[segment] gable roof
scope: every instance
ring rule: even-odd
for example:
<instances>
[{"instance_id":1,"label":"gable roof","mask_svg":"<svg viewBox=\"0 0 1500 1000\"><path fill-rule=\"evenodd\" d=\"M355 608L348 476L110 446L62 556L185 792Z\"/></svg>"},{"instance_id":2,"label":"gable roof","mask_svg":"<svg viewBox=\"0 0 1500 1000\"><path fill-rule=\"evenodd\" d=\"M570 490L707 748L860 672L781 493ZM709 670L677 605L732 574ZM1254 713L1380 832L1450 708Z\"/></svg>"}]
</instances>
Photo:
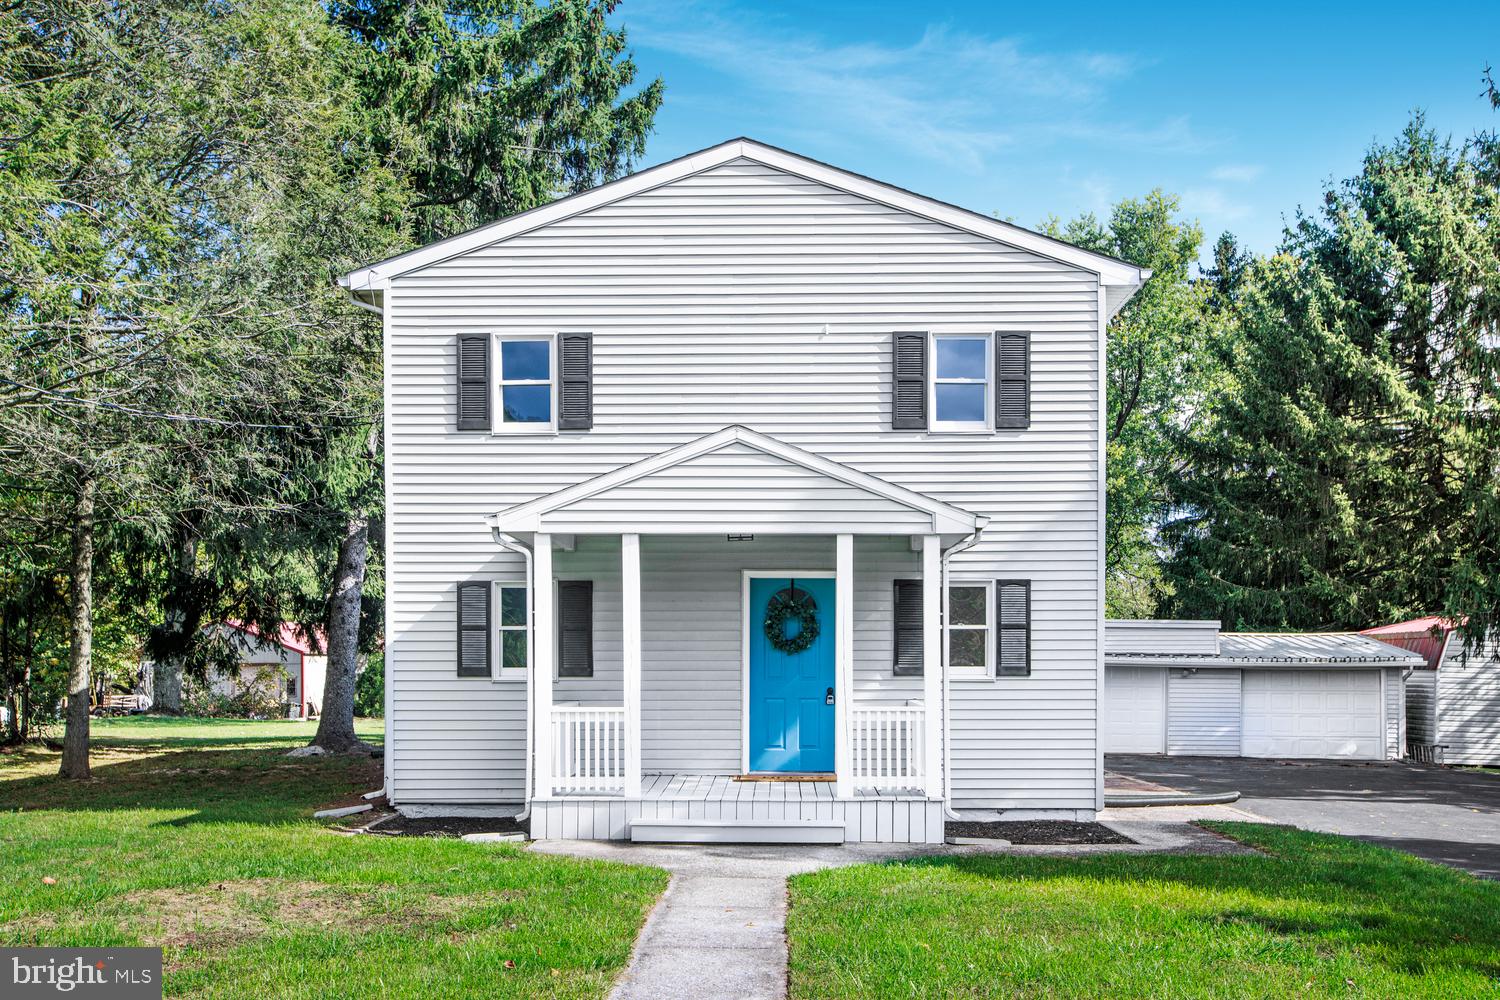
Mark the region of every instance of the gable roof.
<instances>
[{"instance_id":1,"label":"gable roof","mask_svg":"<svg viewBox=\"0 0 1500 1000\"><path fill-rule=\"evenodd\" d=\"M739 446L782 460L787 464L879 497L928 519L912 533L971 534L986 525L989 519L886 481L740 425L731 425L718 431L580 483L502 511L486 519L491 528L504 532L522 532L546 530L542 525L543 516L586 501L595 496L684 465L702 457Z\"/></svg>"},{"instance_id":2,"label":"gable roof","mask_svg":"<svg viewBox=\"0 0 1500 1000\"><path fill-rule=\"evenodd\" d=\"M1437 615L1429 615L1410 620L1361 630L1362 635L1378 637L1400 635L1419 635L1430 634L1435 631L1445 634L1455 627L1454 622Z\"/></svg>"},{"instance_id":3,"label":"gable roof","mask_svg":"<svg viewBox=\"0 0 1500 1000\"><path fill-rule=\"evenodd\" d=\"M601 185L344 274L337 281L361 302L371 306L396 277L741 158L747 159L967 232L1020 248L1050 259L1098 274L1104 286L1118 291L1109 296L1112 313L1151 275L1147 269L1008 223L753 140L740 137Z\"/></svg>"},{"instance_id":4,"label":"gable roof","mask_svg":"<svg viewBox=\"0 0 1500 1000\"><path fill-rule=\"evenodd\" d=\"M224 620L225 625L252 637L265 640L281 647L305 654L320 654L319 650L327 650L327 638L322 629L314 626L304 626L297 623L283 623L275 635L266 635L257 626L236 620ZM303 638L304 632L309 637Z\"/></svg>"}]
</instances>

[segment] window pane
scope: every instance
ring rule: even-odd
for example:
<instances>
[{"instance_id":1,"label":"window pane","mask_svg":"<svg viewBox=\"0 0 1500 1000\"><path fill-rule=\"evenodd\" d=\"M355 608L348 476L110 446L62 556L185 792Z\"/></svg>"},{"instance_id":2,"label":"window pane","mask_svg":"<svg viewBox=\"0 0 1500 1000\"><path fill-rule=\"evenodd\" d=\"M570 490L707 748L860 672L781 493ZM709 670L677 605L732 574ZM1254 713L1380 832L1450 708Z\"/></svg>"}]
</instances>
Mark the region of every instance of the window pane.
<instances>
[{"instance_id":1,"label":"window pane","mask_svg":"<svg viewBox=\"0 0 1500 1000\"><path fill-rule=\"evenodd\" d=\"M950 621L954 624L983 626L987 624L986 603L986 587L976 587L956 586L949 589L949 607Z\"/></svg>"},{"instance_id":2,"label":"window pane","mask_svg":"<svg viewBox=\"0 0 1500 1000\"><path fill-rule=\"evenodd\" d=\"M522 630L511 630L501 632L502 650L502 666L506 668L525 668L527 664L527 653L526 633Z\"/></svg>"},{"instance_id":3,"label":"window pane","mask_svg":"<svg viewBox=\"0 0 1500 1000\"><path fill-rule=\"evenodd\" d=\"M948 421L985 423L985 386L981 384L940 384L936 385L936 420L940 422Z\"/></svg>"},{"instance_id":4,"label":"window pane","mask_svg":"<svg viewBox=\"0 0 1500 1000\"><path fill-rule=\"evenodd\" d=\"M987 629L951 629L949 633L949 665L956 667L982 667L986 665Z\"/></svg>"},{"instance_id":5,"label":"window pane","mask_svg":"<svg viewBox=\"0 0 1500 1000\"><path fill-rule=\"evenodd\" d=\"M550 407L551 388L546 385L528 385L520 386L506 385L502 390L504 421L509 422L532 422L547 423L551 420Z\"/></svg>"},{"instance_id":6,"label":"window pane","mask_svg":"<svg viewBox=\"0 0 1500 1000\"><path fill-rule=\"evenodd\" d=\"M986 368L986 341L980 338L938 337L936 343L936 374L939 379L948 378L985 379L987 375Z\"/></svg>"},{"instance_id":7,"label":"window pane","mask_svg":"<svg viewBox=\"0 0 1500 1000\"><path fill-rule=\"evenodd\" d=\"M550 376L550 342L537 340L513 340L501 342L501 378L506 381L521 380L548 380Z\"/></svg>"},{"instance_id":8,"label":"window pane","mask_svg":"<svg viewBox=\"0 0 1500 1000\"><path fill-rule=\"evenodd\" d=\"M501 600L500 625L505 626L524 626L526 622L526 592L524 587L502 587L501 592Z\"/></svg>"}]
</instances>

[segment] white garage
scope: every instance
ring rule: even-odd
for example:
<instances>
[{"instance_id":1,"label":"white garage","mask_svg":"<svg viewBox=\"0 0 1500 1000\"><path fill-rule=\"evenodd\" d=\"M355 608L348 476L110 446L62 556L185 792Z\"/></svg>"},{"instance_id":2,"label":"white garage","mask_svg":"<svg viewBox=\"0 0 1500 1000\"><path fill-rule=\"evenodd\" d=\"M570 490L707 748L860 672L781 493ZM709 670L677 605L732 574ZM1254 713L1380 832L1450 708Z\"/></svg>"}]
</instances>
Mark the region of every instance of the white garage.
<instances>
[{"instance_id":1,"label":"white garage","mask_svg":"<svg viewBox=\"0 0 1500 1000\"><path fill-rule=\"evenodd\" d=\"M1105 695L1103 702L1105 745L1105 753L1163 753L1166 749L1166 671L1161 668L1112 666L1107 669Z\"/></svg>"},{"instance_id":2,"label":"white garage","mask_svg":"<svg viewBox=\"0 0 1500 1000\"><path fill-rule=\"evenodd\" d=\"M1382 759L1385 755L1382 739L1382 678L1380 670L1328 670L1249 671L1242 675L1242 755L1254 757Z\"/></svg>"},{"instance_id":3,"label":"white garage","mask_svg":"<svg viewBox=\"0 0 1500 1000\"><path fill-rule=\"evenodd\" d=\"M1109 621L1106 632L1106 677L1101 712L1101 736L1105 753L1147 753L1284 758L1398 759L1404 744L1404 678L1422 659L1404 650L1349 633L1220 633L1214 621Z\"/></svg>"}]
</instances>

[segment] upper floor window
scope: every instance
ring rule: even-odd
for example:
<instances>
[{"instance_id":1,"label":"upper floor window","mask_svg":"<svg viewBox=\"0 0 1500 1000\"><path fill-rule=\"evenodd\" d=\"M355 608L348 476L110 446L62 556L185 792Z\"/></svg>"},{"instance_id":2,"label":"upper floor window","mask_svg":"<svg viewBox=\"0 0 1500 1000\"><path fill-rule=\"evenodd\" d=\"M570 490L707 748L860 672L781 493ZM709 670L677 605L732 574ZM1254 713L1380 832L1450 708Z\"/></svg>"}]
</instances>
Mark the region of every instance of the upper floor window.
<instances>
[{"instance_id":1,"label":"upper floor window","mask_svg":"<svg viewBox=\"0 0 1500 1000\"><path fill-rule=\"evenodd\" d=\"M555 388L553 339L549 336L504 336L499 339L498 390L499 398L497 430L548 430L555 426Z\"/></svg>"},{"instance_id":2,"label":"upper floor window","mask_svg":"<svg viewBox=\"0 0 1500 1000\"><path fill-rule=\"evenodd\" d=\"M991 399L990 374L993 369L991 354L992 338L987 335L935 335L933 339L933 379L931 428L938 430L962 430L985 431L990 429Z\"/></svg>"}]
</instances>

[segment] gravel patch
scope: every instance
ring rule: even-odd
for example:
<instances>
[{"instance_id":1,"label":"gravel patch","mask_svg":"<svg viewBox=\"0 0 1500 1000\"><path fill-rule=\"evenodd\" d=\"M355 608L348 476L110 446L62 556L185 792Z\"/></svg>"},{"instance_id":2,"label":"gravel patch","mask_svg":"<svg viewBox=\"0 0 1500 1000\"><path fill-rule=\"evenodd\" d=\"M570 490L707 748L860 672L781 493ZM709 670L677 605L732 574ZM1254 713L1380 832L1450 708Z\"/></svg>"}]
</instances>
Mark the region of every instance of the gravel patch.
<instances>
[{"instance_id":1,"label":"gravel patch","mask_svg":"<svg viewBox=\"0 0 1500 1000\"><path fill-rule=\"evenodd\" d=\"M1133 844L1133 840L1099 823L1055 820L1036 820L1032 821L950 821L945 824L945 836L1004 840L1016 845L1064 845Z\"/></svg>"}]
</instances>

